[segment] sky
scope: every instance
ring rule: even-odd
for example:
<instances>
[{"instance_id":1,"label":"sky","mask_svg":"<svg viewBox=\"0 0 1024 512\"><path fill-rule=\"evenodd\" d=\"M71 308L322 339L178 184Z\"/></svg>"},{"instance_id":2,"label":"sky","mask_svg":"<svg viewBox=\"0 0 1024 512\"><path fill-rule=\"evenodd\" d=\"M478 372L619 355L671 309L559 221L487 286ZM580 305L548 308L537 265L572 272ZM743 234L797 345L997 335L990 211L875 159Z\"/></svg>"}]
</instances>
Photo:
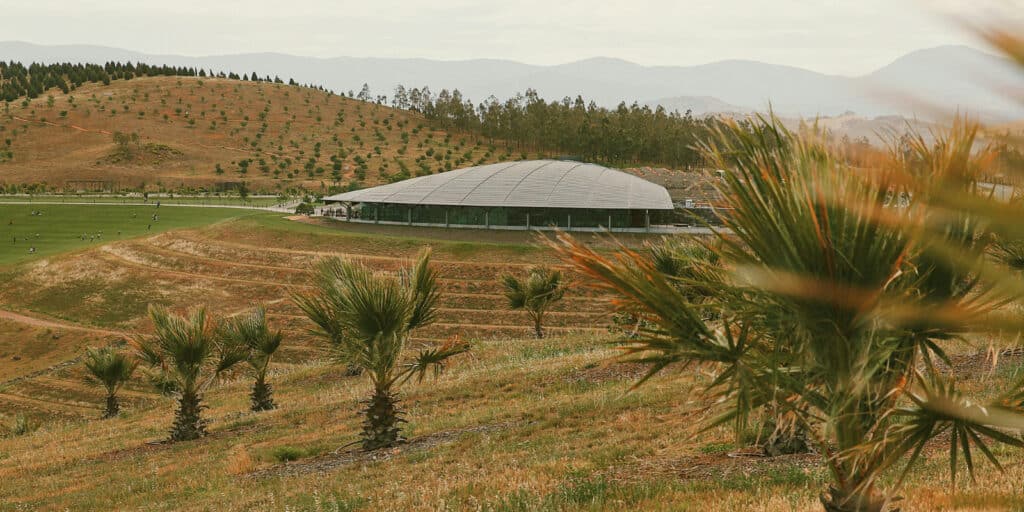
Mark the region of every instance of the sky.
<instances>
[{"instance_id":1,"label":"sky","mask_svg":"<svg viewBox=\"0 0 1024 512\"><path fill-rule=\"evenodd\" d=\"M178 0L158 2L133 0L0 0L0 12L4 12L0 40L25 41L38 44L95 44L149 53L199 56L257 52L275 52L314 57L417 57L448 60L495 58L544 65L557 64L601 56L619 58L645 65L693 65L728 59L743 59L795 66L826 73L852 76L868 73L914 50L953 43L985 48L953 20L971 16L1021 16L1022 0L526 0L504 1L482 0Z\"/></svg>"}]
</instances>

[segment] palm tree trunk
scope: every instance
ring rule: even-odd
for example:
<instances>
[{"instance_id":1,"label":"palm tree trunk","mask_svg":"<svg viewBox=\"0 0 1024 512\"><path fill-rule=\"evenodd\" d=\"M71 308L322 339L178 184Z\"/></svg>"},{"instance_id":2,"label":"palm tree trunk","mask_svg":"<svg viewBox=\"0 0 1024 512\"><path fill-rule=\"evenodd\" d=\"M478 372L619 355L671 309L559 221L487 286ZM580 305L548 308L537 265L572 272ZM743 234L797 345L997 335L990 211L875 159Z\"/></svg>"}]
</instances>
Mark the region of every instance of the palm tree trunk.
<instances>
[{"instance_id":1,"label":"palm tree trunk","mask_svg":"<svg viewBox=\"0 0 1024 512\"><path fill-rule=\"evenodd\" d=\"M362 448L367 451L392 447L405 441L400 432L400 423L406 422L400 417L401 413L397 407L398 400L396 395L391 393L390 389L382 388L377 388L371 398L365 402L367 406L364 412L365 418L363 423L362 440Z\"/></svg>"},{"instance_id":2,"label":"palm tree trunk","mask_svg":"<svg viewBox=\"0 0 1024 512\"><path fill-rule=\"evenodd\" d=\"M542 325L542 317L539 315L534 315L534 331L536 339L540 339L544 338L544 331Z\"/></svg>"},{"instance_id":3,"label":"palm tree trunk","mask_svg":"<svg viewBox=\"0 0 1024 512\"><path fill-rule=\"evenodd\" d=\"M120 407L115 392L108 392L106 399L106 404L104 413L102 417L103 419L107 419L115 417L118 415Z\"/></svg>"},{"instance_id":4,"label":"palm tree trunk","mask_svg":"<svg viewBox=\"0 0 1024 512\"><path fill-rule=\"evenodd\" d=\"M889 508L889 500L878 494L873 488L857 491L834 486L830 486L827 492L820 494L819 499L826 512L899 512L898 508Z\"/></svg>"},{"instance_id":5,"label":"palm tree trunk","mask_svg":"<svg viewBox=\"0 0 1024 512\"><path fill-rule=\"evenodd\" d=\"M250 397L251 399L251 410L255 412L266 411L275 409L276 405L273 400L272 395L272 390L271 385L266 382L265 375L261 374L256 377Z\"/></svg>"},{"instance_id":6,"label":"palm tree trunk","mask_svg":"<svg viewBox=\"0 0 1024 512\"><path fill-rule=\"evenodd\" d=\"M179 401L179 406L176 412L173 426L171 432L171 441L182 441L198 439L206 434L206 423L201 417L202 406L200 397L198 393L194 391L182 392Z\"/></svg>"}]
</instances>

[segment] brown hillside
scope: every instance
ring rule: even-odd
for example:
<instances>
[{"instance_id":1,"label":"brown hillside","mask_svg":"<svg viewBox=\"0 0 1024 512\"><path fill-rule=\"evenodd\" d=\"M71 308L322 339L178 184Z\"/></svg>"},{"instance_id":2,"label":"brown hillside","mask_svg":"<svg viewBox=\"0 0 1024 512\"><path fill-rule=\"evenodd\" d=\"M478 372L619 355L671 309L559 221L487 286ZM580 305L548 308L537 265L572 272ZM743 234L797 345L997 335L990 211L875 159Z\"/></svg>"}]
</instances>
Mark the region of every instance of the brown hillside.
<instances>
[{"instance_id":1,"label":"brown hillside","mask_svg":"<svg viewBox=\"0 0 1024 512\"><path fill-rule=\"evenodd\" d=\"M43 183L52 191L91 190L83 181L98 180L102 188L182 191L217 188L217 184L246 181L253 192L275 193L297 188L326 193L331 186L372 186L395 179L505 160L556 156L549 154L510 152L503 143L479 139L470 134L450 134L433 128L417 113L351 99L310 88L280 84L222 79L171 77L146 77L104 85L92 82L66 95L55 88L37 99L11 103L0 115L0 185ZM666 187L677 198L713 199L712 174L645 168L629 170ZM128 142L120 147L113 139L116 131L127 135Z\"/></svg>"},{"instance_id":2,"label":"brown hillside","mask_svg":"<svg viewBox=\"0 0 1024 512\"><path fill-rule=\"evenodd\" d=\"M11 159L0 157L0 173L5 184L45 182L49 188L77 187L76 180L104 180L123 188L170 189L211 187L218 182L248 181L251 190L273 192L299 186L314 191L358 181L367 186L376 185L405 169L409 176L513 157L466 136L454 136L428 128L426 121L415 113L350 99L309 88L269 83L207 78L151 77L103 84L87 84L65 96L55 89L38 98L11 104L0 116L0 149L14 153ZM125 144L122 152L114 141L113 133L138 134L138 139ZM341 163L336 176L334 162ZM224 172L216 173L218 163Z\"/></svg>"}]
</instances>

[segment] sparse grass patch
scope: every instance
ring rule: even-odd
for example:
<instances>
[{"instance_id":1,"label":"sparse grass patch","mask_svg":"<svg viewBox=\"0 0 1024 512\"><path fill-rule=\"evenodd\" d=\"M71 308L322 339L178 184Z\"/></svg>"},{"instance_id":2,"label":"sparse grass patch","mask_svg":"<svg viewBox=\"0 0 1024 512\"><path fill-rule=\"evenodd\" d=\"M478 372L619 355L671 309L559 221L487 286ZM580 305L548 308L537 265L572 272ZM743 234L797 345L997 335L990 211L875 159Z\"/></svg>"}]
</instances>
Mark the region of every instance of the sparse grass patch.
<instances>
[{"instance_id":1,"label":"sparse grass patch","mask_svg":"<svg viewBox=\"0 0 1024 512\"><path fill-rule=\"evenodd\" d=\"M304 448L292 446L277 446L270 449L264 454L260 456L261 460L266 460L280 462L291 462L311 455L310 451Z\"/></svg>"}]
</instances>

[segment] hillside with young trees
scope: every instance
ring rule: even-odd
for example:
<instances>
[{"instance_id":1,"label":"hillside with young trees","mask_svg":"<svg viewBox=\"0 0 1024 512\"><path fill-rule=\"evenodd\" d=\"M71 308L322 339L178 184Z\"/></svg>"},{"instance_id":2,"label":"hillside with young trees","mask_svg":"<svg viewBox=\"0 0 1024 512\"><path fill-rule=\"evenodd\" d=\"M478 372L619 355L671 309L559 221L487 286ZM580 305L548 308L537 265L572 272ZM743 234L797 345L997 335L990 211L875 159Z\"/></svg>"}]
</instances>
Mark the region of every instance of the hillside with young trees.
<instances>
[{"instance_id":1,"label":"hillside with young trees","mask_svg":"<svg viewBox=\"0 0 1024 512\"><path fill-rule=\"evenodd\" d=\"M634 104L608 110L582 98L549 103L531 90L502 103L491 97L477 105L457 92L399 87L391 97L372 95L368 87L345 95L279 78L181 67L112 63L104 65L0 63L0 108L0 181L6 192L68 192L110 190L160 191L188 193L243 189L255 193L328 193L385 183L480 164L540 157L570 158L624 167L646 167L697 170L703 166L695 147L716 121ZM685 173L647 170L647 177L684 190L691 185Z\"/></svg>"},{"instance_id":2,"label":"hillside with young trees","mask_svg":"<svg viewBox=\"0 0 1024 512\"><path fill-rule=\"evenodd\" d=\"M270 80L254 81L233 75L223 77L175 76L149 76L88 82L39 90L34 82L53 86L54 79L43 76L7 89L28 93L3 103L0 119L0 177L7 188L59 191L95 188L189 192L233 188L244 182L249 191L274 193L300 189L315 192L372 185L477 163L487 163L514 157L467 135L459 137L432 128L431 123L420 114L339 96L328 91Z\"/></svg>"}]
</instances>

